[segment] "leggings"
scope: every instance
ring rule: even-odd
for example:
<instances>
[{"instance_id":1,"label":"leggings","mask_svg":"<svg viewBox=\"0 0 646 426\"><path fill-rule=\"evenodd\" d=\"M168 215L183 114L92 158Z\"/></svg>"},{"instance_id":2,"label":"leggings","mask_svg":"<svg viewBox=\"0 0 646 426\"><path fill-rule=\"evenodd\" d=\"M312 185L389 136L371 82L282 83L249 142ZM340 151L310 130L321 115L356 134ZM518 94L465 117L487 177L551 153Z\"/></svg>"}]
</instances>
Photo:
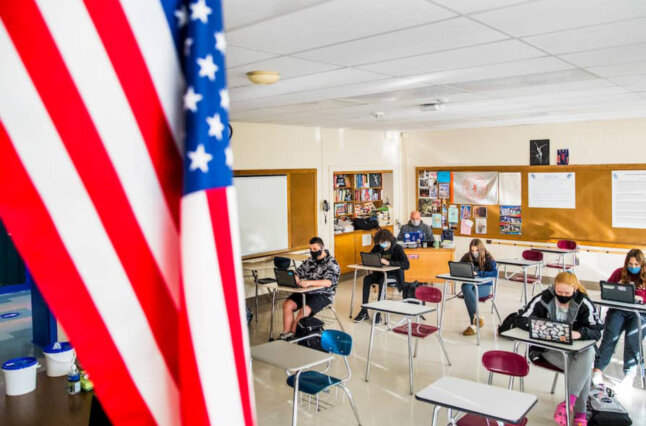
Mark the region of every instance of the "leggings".
<instances>
[{"instance_id":1,"label":"leggings","mask_svg":"<svg viewBox=\"0 0 646 426\"><path fill-rule=\"evenodd\" d=\"M568 393L577 397L574 407L575 413L586 413L586 405L590 388L591 370L594 362L595 354L594 346L587 349L574 355L569 355L568 376L568 382L569 386ZM563 354L558 351L548 350L542 353L542 357L551 364L563 370L564 366Z\"/></svg>"}]
</instances>

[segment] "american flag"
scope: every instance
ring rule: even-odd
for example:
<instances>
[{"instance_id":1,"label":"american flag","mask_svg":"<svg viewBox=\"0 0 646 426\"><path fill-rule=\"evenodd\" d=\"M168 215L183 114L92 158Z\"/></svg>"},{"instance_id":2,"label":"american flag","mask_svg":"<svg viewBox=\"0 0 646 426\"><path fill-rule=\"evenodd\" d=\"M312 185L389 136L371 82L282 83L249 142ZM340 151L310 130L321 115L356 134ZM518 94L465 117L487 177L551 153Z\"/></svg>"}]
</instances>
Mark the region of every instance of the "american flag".
<instances>
[{"instance_id":1,"label":"american flag","mask_svg":"<svg viewBox=\"0 0 646 426\"><path fill-rule=\"evenodd\" d=\"M206 424L251 425L255 423L246 327L243 318L243 300L235 196L232 186L232 156L228 138L228 93L226 89L224 56L226 48L220 3L213 0L22 0L0 2L0 214L45 298L75 346L83 366L91 373L99 399L114 424Z\"/></svg>"}]
</instances>

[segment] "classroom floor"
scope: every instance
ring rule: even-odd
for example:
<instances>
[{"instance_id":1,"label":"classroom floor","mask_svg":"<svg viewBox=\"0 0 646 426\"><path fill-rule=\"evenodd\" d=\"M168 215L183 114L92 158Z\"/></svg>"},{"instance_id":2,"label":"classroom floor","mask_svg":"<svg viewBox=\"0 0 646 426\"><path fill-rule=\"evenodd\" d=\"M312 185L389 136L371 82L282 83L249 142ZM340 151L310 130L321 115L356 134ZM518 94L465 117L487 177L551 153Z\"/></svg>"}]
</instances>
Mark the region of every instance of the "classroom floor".
<instances>
[{"instance_id":1,"label":"classroom floor","mask_svg":"<svg viewBox=\"0 0 646 426\"><path fill-rule=\"evenodd\" d=\"M368 322L355 324L348 318L352 279L340 282L335 301L335 307L346 330L354 339L354 348L349 360L353 375L348 385L356 402L363 425L430 425L433 406L415 400L414 396L409 395L406 336L389 333L375 337L369 383L364 382L370 326ZM451 368L446 364L436 337L421 340L415 364L415 378L414 387L416 392L446 374L485 383L489 375L480 362L483 353L491 349L513 350L513 342L495 336L491 303L480 304L480 309L484 314L485 326L481 331L481 346L476 346L474 337L462 336L462 332L467 325L466 310L462 299L448 301L444 321L443 335L452 363ZM292 389L285 384L285 371L256 361L253 368L257 415L261 426L290 425L292 413ZM559 377L555 395L549 394L554 374L533 366L525 382L525 391L537 395L539 400L528 416L529 426L555 425L552 419L555 406L563 400L563 378ZM351 407L342 391L333 392L320 398L331 405L317 413L304 397L300 411L298 425L351 425L355 423ZM619 400L629 412L634 425L646 425L646 391L642 390L636 380L631 393L620 395ZM520 308L520 286L516 283L500 280L497 303L502 318ZM268 341L269 305L262 305L258 323L253 322L250 331L251 344L255 345ZM621 361L623 350L621 342L617 348L613 361L606 371L607 375L617 378L622 378ZM340 359L333 363L332 374L344 378L345 368ZM498 375L493 385L506 387L509 381ZM282 322L279 310L275 320L274 331L279 333ZM446 411L441 409L438 424L446 424ZM426 321L435 324L435 314ZM337 328L336 324L330 323L325 328ZM361 282L357 282L357 291L360 291ZM355 315L359 303L355 300Z\"/></svg>"}]
</instances>

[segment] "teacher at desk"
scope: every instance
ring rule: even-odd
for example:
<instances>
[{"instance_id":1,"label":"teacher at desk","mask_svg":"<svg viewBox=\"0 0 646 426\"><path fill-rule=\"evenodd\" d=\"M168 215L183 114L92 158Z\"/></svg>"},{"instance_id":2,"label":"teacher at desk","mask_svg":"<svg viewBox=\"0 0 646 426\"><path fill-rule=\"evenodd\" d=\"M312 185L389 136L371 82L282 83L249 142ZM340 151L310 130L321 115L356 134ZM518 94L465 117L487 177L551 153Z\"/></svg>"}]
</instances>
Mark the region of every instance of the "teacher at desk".
<instances>
[{"instance_id":1,"label":"teacher at desk","mask_svg":"<svg viewBox=\"0 0 646 426\"><path fill-rule=\"evenodd\" d=\"M410 219L407 224L403 225L398 233L397 240L403 241L405 238L405 234L415 232L422 232L424 236L424 240L432 244L434 240L432 228L421 220L421 213L418 211L413 211L410 215Z\"/></svg>"}]
</instances>

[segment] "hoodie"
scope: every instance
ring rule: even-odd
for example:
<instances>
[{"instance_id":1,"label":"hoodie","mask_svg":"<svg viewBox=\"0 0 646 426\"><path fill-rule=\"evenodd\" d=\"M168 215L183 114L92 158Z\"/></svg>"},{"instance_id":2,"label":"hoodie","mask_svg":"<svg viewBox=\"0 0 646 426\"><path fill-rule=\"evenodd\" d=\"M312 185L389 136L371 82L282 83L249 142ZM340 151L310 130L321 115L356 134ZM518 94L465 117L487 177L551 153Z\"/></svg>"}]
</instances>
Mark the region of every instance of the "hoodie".
<instances>
[{"instance_id":1,"label":"hoodie","mask_svg":"<svg viewBox=\"0 0 646 426\"><path fill-rule=\"evenodd\" d=\"M422 221L421 220L419 226L414 226L409 219L408 223L402 226L397 236L397 240L403 241L405 233L416 232L423 232L425 241L432 243L434 242L433 232L431 227Z\"/></svg>"}]
</instances>

